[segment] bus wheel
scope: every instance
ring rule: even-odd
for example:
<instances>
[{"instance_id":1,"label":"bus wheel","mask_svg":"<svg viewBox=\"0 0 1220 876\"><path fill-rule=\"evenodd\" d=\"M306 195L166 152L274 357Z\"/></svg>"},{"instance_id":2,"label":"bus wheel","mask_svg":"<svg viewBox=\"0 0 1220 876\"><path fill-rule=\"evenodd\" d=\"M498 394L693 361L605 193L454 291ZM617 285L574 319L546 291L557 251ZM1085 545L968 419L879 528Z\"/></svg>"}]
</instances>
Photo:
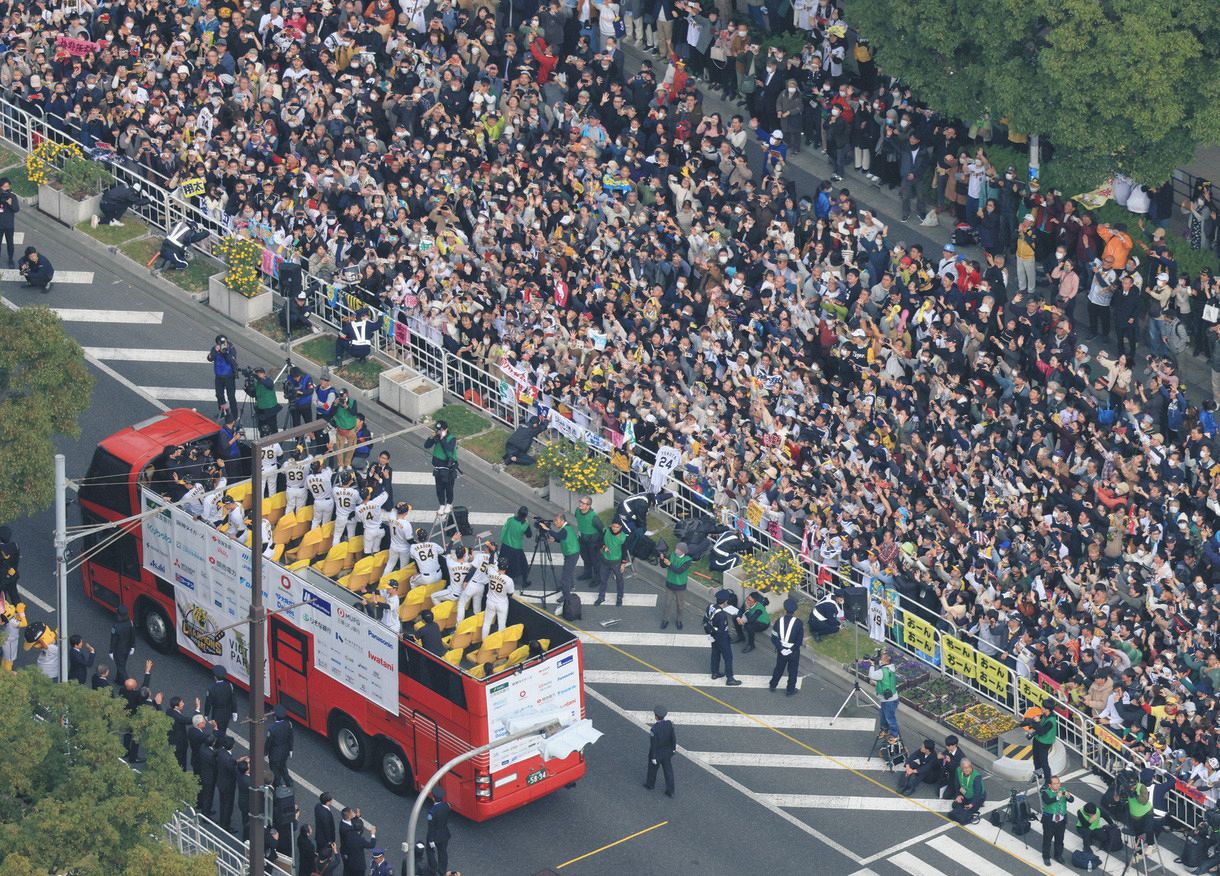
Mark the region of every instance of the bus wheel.
<instances>
[{"instance_id":1,"label":"bus wheel","mask_svg":"<svg viewBox=\"0 0 1220 876\"><path fill-rule=\"evenodd\" d=\"M399 795L406 795L412 784L413 778L410 765L400 748L395 744L387 740L380 740L377 745L377 758L378 772L382 782L390 790Z\"/></svg>"},{"instance_id":2,"label":"bus wheel","mask_svg":"<svg viewBox=\"0 0 1220 876\"><path fill-rule=\"evenodd\" d=\"M146 638L151 646L160 653L172 653L175 649L175 638L173 625L164 610L154 602L145 602L143 609L140 614L140 625Z\"/></svg>"},{"instance_id":3,"label":"bus wheel","mask_svg":"<svg viewBox=\"0 0 1220 876\"><path fill-rule=\"evenodd\" d=\"M336 713L329 722L329 739L336 755L343 765L352 770L359 771L366 766L370 747L368 738L351 718L341 713Z\"/></svg>"}]
</instances>

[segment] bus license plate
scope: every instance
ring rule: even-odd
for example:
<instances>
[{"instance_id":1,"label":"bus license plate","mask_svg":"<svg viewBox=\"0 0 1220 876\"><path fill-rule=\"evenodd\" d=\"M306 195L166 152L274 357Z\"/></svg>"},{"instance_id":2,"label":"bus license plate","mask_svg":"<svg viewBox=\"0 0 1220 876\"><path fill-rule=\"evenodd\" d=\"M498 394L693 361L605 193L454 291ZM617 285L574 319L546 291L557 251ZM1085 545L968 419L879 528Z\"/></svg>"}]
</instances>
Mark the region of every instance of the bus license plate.
<instances>
[{"instance_id":1,"label":"bus license plate","mask_svg":"<svg viewBox=\"0 0 1220 876\"><path fill-rule=\"evenodd\" d=\"M547 777L547 772L545 768L543 768L530 773L527 777L527 786L535 784L543 780Z\"/></svg>"}]
</instances>

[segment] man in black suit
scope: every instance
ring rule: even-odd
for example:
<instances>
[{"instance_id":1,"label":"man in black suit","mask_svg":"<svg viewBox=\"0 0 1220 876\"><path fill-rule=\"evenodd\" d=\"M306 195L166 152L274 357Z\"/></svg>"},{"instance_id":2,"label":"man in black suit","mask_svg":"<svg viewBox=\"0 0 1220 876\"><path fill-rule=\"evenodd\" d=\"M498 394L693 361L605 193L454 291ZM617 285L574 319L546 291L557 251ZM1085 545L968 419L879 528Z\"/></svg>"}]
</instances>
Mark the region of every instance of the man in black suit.
<instances>
[{"instance_id":1,"label":"man in black suit","mask_svg":"<svg viewBox=\"0 0 1220 876\"><path fill-rule=\"evenodd\" d=\"M91 687L93 690L106 689L113 696L113 691L111 674L109 666L100 663L95 671L91 679Z\"/></svg>"},{"instance_id":2,"label":"man in black suit","mask_svg":"<svg viewBox=\"0 0 1220 876\"><path fill-rule=\"evenodd\" d=\"M349 807L343 810L339 831L340 851L343 861L343 876L366 876L367 869L366 851L376 846L376 827L370 828L370 837L364 835L364 824L360 816L360 811Z\"/></svg>"},{"instance_id":3,"label":"man in black suit","mask_svg":"<svg viewBox=\"0 0 1220 876\"><path fill-rule=\"evenodd\" d=\"M248 840L250 800L252 781L250 774L250 761L248 755L238 760L238 773L236 791L239 819L242 826L241 837L243 841Z\"/></svg>"},{"instance_id":4,"label":"man in black suit","mask_svg":"<svg viewBox=\"0 0 1220 876\"><path fill-rule=\"evenodd\" d=\"M274 708L275 721L266 733L266 746L267 756L272 772L272 787L284 785L292 788L293 784L287 765L293 750L293 726L287 715L285 707L278 703Z\"/></svg>"},{"instance_id":5,"label":"man in black suit","mask_svg":"<svg viewBox=\"0 0 1220 876\"><path fill-rule=\"evenodd\" d=\"M187 731L188 746L191 758L191 768L195 775L199 777L201 770L201 752L203 748L209 746L214 735L213 728L208 725L207 721L202 714L194 714L192 718L192 722Z\"/></svg>"},{"instance_id":6,"label":"man in black suit","mask_svg":"<svg viewBox=\"0 0 1220 876\"><path fill-rule=\"evenodd\" d=\"M197 774L200 780L200 789L197 799L197 808L200 813L212 818L217 776L217 752L216 748L217 740L222 737L213 737L200 747L197 756L198 765Z\"/></svg>"},{"instance_id":7,"label":"man in black suit","mask_svg":"<svg viewBox=\"0 0 1220 876\"><path fill-rule=\"evenodd\" d=\"M317 848L313 839L313 831L310 825L304 824L299 827L297 836L298 872L304 874L311 874L315 872L317 861Z\"/></svg>"},{"instance_id":8,"label":"man in black suit","mask_svg":"<svg viewBox=\"0 0 1220 876\"><path fill-rule=\"evenodd\" d=\"M176 696L171 699L168 714L172 722L168 735L168 742L175 752L175 756L181 768L185 770L187 766L187 758L189 747L188 735L194 716L198 712L199 700L196 698L196 712L188 712L185 707L185 701L182 697Z\"/></svg>"},{"instance_id":9,"label":"man in black suit","mask_svg":"<svg viewBox=\"0 0 1220 876\"><path fill-rule=\"evenodd\" d=\"M433 789L432 794L434 801L428 811L426 839L427 860L431 873L445 874L449 872L447 847L451 836L447 823L452 809L445 800L445 790L438 786Z\"/></svg>"},{"instance_id":10,"label":"man in black suit","mask_svg":"<svg viewBox=\"0 0 1220 876\"><path fill-rule=\"evenodd\" d=\"M235 743L233 738L226 735L218 740L216 748L215 783L219 799L217 823L227 831L231 829L231 823L238 781L238 763L232 752Z\"/></svg>"},{"instance_id":11,"label":"man in black suit","mask_svg":"<svg viewBox=\"0 0 1220 876\"><path fill-rule=\"evenodd\" d=\"M227 679L227 671L223 666L217 665L213 667L214 681L207 691L204 699L203 714L212 722L217 734L221 736L225 735L230 721L236 719L237 705L237 694L232 682Z\"/></svg>"},{"instance_id":12,"label":"man in black suit","mask_svg":"<svg viewBox=\"0 0 1220 876\"><path fill-rule=\"evenodd\" d=\"M916 215L922 216L924 212L926 189L924 177L931 162L931 151L922 145L918 135L912 131L906 144L901 145L899 162L902 221L907 221L910 216L912 198L915 202Z\"/></svg>"},{"instance_id":13,"label":"man in black suit","mask_svg":"<svg viewBox=\"0 0 1220 876\"><path fill-rule=\"evenodd\" d=\"M665 781L665 795L673 798L675 788L672 761L676 748L676 734L673 723L666 719L667 710L659 705L654 708L655 723L651 726L647 773L644 788L651 790L655 787L656 776L659 768L663 773Z\"/></svg>"},{"instance_id":14,"label":"man in black suit","mask_svg":"<svg viewBox=\"0 0 1220 876\"><path fill-rule=\"evenodd\" d=\"M95 650L90 644L84 642L82 636L74 633L70 638L68 679L84 685L88 684L88 670L95 664Z\"/></svg>"},{"instance_id":15,"label":"man in black suit","mask_svg":"<svg viewBox=\"0 0 1220 876\"><path fill-rule=\"evenodd\" d=\"M10 269L15 268L14 232L15 226L15 216L20 210L20 202L13 189L9 177L2 177L0 181L0 242L7 246L7 265Z\"/></svg>"},{"instance_id":16,"label":"man in black suit","mask_svg":"<svg viewBox=\"0 0 1220 876\"><path fill-rule=\"evenodd\" d=\"M322 792L314 809L314 839L316 847L320 850L336 841L336 830L333 810L330 804L334 797L328 792Z\"/></svg>"}]
</instances>

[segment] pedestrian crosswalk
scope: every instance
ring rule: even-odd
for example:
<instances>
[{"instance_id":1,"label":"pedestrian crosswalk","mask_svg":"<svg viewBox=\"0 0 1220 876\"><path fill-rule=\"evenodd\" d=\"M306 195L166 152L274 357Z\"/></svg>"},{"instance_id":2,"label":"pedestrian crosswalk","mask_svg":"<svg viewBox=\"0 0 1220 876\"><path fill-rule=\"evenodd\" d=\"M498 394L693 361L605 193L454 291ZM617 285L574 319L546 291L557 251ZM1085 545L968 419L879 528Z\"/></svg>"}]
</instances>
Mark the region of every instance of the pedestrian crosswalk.
<instances>
[{"instance_id":1,"label":"pedestrian crosswalk","mask_svg":"<svg viewBox=\"0 0 1220 876\"><path fill-rule=\"evenodd\" d=\"M94 271L60 271L56 270L52 281L56 284L92 284L94 280ZM17 269L0 269L0 282L24 282L24 278Z\"/></svg>"},{"instance_id":2,"label":"pedestrian crosswalk","mask_svg":"<svg viewBox=\"0 0 1220 876\"><path fill-rule=\"evenodd\" d=\"M724 684L722 680L712 680L709 674L701 673L672 673L660 674L642 671L585 670L585 680L587 684L610 684L709 687L720 687ZM736 675L737 679L742 682L742 687L749 689L762 689L768 687L771 676L763 675ZM797 688L802 686L802 679L797 679Z\"/></svg>"},{"instance_id":3,"label":"pedestrian crosswalk","mask_svg":"<svg viewBox=\"0 0 1220 876\"><path fill-rule=\"evenodd\" d=\"M853 718L840 718L836 721L830 717L802 714L759 714L700 712L683 712L671 712L668 718L677 725L690 727L703 726L725 729L730 728L771 728L783 730L824 730L874 732L877 726L875 719ZM630 714L638 721L647 722L651 721L651 712L636 711Z\"/></svg>"},{"instance_id":4,"label":"pedestrian crosswalk","mask_svg":"<svg viewBox=\"0 0 1220 876\"><path fill-rule=\"evenodd\" d=\"M140 325L162 325L164 313L160 311L144 311L54 307L50 309L66 322L105 323Z\"/></svg>"}]
</instances>

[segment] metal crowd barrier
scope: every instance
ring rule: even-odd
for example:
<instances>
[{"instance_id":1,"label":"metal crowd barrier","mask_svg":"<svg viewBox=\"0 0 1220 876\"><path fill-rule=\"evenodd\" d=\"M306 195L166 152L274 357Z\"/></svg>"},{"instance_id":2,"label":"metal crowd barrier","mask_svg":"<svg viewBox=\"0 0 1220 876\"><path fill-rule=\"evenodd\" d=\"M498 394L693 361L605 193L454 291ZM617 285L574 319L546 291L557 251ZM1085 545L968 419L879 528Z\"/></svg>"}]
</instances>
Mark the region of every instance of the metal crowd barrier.
<instances>
[{"instance_id":1,"label":"metal crowd barrier","mask_svg":"<svg viewBox=\"0 0 1220 876\"><path fill-rule=\"evenodd\" d=\"M193 810L176 810L170 821L164 825L167 840L181 853L188 856L210 854L215 856L218 876L250 876L248 843L243 843L209 819ZM287 871L279 865L267 862L265 866L265 873L274 876L291 876L291 865Z\"/></svg>"}]
</instances>

